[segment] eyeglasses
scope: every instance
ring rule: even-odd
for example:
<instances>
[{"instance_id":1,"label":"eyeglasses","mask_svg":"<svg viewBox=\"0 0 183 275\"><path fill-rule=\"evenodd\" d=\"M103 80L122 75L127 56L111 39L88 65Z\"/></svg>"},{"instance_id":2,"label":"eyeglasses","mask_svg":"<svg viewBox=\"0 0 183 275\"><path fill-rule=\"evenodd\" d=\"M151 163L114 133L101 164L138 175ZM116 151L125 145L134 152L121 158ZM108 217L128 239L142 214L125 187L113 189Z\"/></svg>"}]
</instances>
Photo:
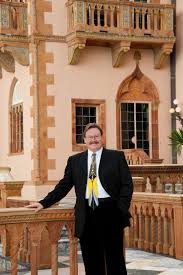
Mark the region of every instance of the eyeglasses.
<instances>
[{"instance_id":1,"label":"eyeglasses","mask_svg":"<svg viewBox=\"0 0 183 275\"><path fill-rule=\"evenodd\" d=\"M97 140L101 138L101 135L97 135L93 136L86 136L85 138L88 140L94 140L92 139Z\"/></svg>"}]
</instances>

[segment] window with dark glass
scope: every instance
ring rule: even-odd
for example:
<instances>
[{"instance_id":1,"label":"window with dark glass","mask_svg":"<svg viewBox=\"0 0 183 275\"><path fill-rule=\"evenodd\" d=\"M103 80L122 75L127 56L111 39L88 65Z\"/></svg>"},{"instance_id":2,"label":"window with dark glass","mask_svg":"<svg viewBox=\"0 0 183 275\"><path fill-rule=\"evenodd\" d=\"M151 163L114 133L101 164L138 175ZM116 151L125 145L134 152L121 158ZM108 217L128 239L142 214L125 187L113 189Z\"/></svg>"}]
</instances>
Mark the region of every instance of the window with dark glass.
<instances>
[{"instance_id":1,"label":"window with dark glass","mask_svg":"<svg viewBox=\"0 0 183 275\"><path fill-rule=\"evenodd\" d=\"M11 141L10 152L13 153L19 153L23 152L23 104L21 103L13 105L12 106L10 112L10 125Z\"/></svg>"},{"instance_id":2,"label":"window with dark glass","mask_svg":"<svg viewBox=\"0 0 183 275\"><path fill-rule=\"evenodd\" d=\"M149 156L149 104L145 103L122 103L121 106L121 128L122 148L125 149L143 149Z\"/></svg>"},{"instance_id":3,"label":"window with dark glass","mask_svg":"<svg viewBox=\"0 0 183 275\"><path fill-rule=\"evenodd\" d=\"M96 106L76 106L76 143L78 144L82 144L84 143L83 138L83 134L85 127L88 123L92 123L96 122Z\"/></svg>"}]
</instances>

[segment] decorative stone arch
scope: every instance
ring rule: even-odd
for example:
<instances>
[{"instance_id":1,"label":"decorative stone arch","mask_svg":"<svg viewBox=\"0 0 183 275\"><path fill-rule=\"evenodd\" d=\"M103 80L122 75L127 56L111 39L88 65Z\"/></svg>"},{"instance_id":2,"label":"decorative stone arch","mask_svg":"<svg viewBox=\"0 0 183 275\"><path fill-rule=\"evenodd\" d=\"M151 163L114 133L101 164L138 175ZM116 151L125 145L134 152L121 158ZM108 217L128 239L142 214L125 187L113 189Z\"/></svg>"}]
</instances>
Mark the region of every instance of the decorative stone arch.
<instances>
[{"instance_id":1,"label":"decorative stone arch","mask_svg":"<svg viewBox=\"0 0 183 275\"><path fill-rule=\"evenodd\" d=\"M14 90L16 85L18 81L19 80L15 77L14 77L10 86L9 99L8 109L10 110L11 109L13 96Z\"/></svg>"},{"instance_id":2,"label":"decorative stone arch","mask_svg":"<svg viewBox=\"0 0 183 275\"><path fill-rule=\"evenodd\" d=\"M120 85L117 93L116 100L116 108L117 130L117 148L122 150L121 145L120 122L120 106L123 101L135 102L136 101L147 101L151 103L151 129L152 137L151 141L152 147L152 160L159 160L159 148L158 125L158 116L159 96L158 91L152 80L151 80L141 72L141 71L137 62L136 67L132 74L125 79Z\"/></svg>"},{"instance_id":3,"label":"decorative stone arch","mask_svg":"<svg viewBox=\"0 0 183 275\"><path fill-rule=\"evenodd\" d=\"M8 107L8 118L9 138L9 152L10 154L15 153L23 153L23 101L22 96L20 91L20 93L16 91L16 93L18 100L15 100L14 96L15 90L15 88L18 82L18 78L14 77L10 86L9 98ZM18 137L17 134L17 130L18 132Z\"/></svg>"}]
</instances>

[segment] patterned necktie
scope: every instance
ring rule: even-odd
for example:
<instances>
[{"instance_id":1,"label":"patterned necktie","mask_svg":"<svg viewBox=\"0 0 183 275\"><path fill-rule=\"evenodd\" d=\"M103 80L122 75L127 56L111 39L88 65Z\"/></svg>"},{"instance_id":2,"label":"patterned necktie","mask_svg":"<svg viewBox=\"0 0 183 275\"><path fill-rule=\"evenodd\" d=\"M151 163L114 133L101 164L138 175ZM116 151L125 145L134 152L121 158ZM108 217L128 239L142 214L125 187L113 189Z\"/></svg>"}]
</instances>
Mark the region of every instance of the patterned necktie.
<instances>
[{"instance_id":1,"label":"patterned necktie","mask_svg":"<svg viewBox=\"0 0 183 275\"><path fill-rule=\"evenodd\" d=\"M88 200L89 206L93 208L93 210L99 205L98 196L97 176L96 171L96 155L94 152L92 155L92 160L90 168L89 176L88 181Z\"/></svg>"}]
</instances>

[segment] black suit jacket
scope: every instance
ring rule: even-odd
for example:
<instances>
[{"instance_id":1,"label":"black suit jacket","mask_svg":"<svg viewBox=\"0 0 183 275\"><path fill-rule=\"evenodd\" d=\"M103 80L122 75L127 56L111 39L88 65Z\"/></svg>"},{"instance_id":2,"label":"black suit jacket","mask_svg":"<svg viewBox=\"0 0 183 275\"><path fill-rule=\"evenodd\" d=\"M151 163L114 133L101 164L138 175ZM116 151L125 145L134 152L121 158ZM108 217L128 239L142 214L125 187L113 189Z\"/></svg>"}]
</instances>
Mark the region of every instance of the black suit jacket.
<instances>
[{"instance_id":1,"label":"black suit jacket","mask_svg":"<svg viewBox=\"0 0 183 275\"><path fill-rule=\"evenodd\" d=\"M133 185L132 180L128 166L123 152L114 150L110 150L103 148L99 168L99 176L101 183L103 187L113 200L115 200L120 210L121 216L121 225L123 228L130 225L129 223L129 219L131 216L128 210L129 208L133 190ZM74 185L76 195L75 216L75 236L80 237L83 231L85 222L86 203L85 196L88 171L88 166L87 162L88 158L88 151L86 151L69 157L65 171L64 177L58 182L53 191L49 192L47 196L39 202L46 208L52 205L60 200L67 195L67 194L71 189Z\"/></svg>"}]
</instances>

